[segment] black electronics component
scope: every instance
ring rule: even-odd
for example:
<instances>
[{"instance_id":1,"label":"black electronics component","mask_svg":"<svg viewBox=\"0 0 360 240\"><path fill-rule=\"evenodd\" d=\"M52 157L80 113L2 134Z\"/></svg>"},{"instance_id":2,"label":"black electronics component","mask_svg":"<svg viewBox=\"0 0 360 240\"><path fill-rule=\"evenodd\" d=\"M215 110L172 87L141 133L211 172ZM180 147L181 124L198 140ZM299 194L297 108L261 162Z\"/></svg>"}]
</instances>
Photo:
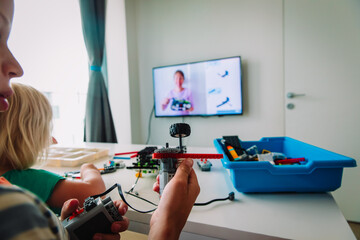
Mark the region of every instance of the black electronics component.
<instances>
[{"instance_id":1,"label":"black electronics component","mask_svg":"<svg viewBox=\"0 0 360 240\"><path fill-rule=\"evenodd\" d=\"M108 197L103 200L99 197L95 199L92 197L88 197L85 201L83 208L74 212L73 215L62 221L63 226L67 229L71 240L82 240L91 239L95 233L111 233L111 224L115 221L120 221L123 219L112 201L110 197Z\"/></svg>"}]
</instances>

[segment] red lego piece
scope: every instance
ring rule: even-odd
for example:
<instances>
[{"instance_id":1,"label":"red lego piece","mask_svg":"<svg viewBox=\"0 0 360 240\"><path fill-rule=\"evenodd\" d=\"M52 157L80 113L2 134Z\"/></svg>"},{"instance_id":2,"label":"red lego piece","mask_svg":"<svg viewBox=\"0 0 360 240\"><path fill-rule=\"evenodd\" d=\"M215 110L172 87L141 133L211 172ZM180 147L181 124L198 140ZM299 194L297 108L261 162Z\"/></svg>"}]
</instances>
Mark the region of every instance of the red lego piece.
<instances>
[{"instance_id":1,"label":"red lego piece","mask_svg":"<svg viewBox=\"0 0 360 240\"><path fill-rule=\"evenodd\" d=\"M179 153L153 153L152 158L155 159L174 158L178 158L176 159L183 158L202 159L221 159L223 158L223 154L205 154Z\"/></svg>"},{"instance_id":2,"label":"red lego piece","mask_svg":"<svg viewBox=\"0 0 360 240\"><path fill-rule=\"evenodd\" d=\"M117 153L113 154L116 156L123 155L136 154L139 152L137 151L131 151L133 152L129 152Z\"/></svg>"},{"instance_id":3,"label":"red lego piece","mask_svg":"<svg viewBox=\"0 0 360 240\"><path fill-rule=\"evenodd\" d=\"M75 210L72 214L73 215L69 217L69 220L71 220L75 217L82 213L84 210L84 208L79 209Z\"/></svg>"},{"instance_id":4,"label":"red lego piece","mask_svg":"<svg viewBox=\"0 0 360 240\"><path fill-rule=\"evenodd\" d=\"M276 165L283 164L291 164L298 163L306 160L304 159L306 158L291 158L293 159L286 158L288 159L274 160L274 161Z\"/></svg>"}]
</instances>

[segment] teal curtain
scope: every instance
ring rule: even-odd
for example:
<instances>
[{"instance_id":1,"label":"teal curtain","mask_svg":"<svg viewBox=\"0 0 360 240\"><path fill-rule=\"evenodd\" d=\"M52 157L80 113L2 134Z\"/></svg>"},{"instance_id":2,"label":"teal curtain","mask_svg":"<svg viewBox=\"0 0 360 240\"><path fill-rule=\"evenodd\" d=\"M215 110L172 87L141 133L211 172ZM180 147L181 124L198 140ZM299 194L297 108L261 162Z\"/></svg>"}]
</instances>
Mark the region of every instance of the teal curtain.
<instances>
[{"instance_id":1,"label":"teal curtain","mask_svg":"<svg viewBox=\"0 0 360 240\"><path fill-rule=\"evenodd\" d=\"M89 68L90 72L86 106L85 120L84 139L85 142L102 142L117 143L117 139L111 111L108 96L108 91L105 82L105 77L102 71L106 71L106 61L104 61L105 39L105 0L79 0L80 4L82 26L84 39L89 59Z\"/></svg>"}]
</instances>

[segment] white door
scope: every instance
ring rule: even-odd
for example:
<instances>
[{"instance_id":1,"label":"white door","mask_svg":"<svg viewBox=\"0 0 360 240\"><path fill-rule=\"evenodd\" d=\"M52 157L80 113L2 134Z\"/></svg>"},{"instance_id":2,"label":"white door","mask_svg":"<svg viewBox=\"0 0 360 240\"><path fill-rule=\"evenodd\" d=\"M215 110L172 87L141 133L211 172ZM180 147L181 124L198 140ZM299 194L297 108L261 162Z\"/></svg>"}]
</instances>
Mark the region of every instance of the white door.
<instances>
[{"instance_id":1,"label":"white door","mask_svg":"<svg viewBox=\"0 0 360 240\"><path fill-rule=\"evenodd\" d=\"M300 1L284 0L284 51L285 91L285 135L351 157L357 160L357 165L360 165L360 16L360 0L354 0L304 0ZM347 220L360 222L360 166L356 168L344 168L341 188L332 193ZM290 93L294 93L292 98L286 97Z\"/></svg>"}]
</instances>

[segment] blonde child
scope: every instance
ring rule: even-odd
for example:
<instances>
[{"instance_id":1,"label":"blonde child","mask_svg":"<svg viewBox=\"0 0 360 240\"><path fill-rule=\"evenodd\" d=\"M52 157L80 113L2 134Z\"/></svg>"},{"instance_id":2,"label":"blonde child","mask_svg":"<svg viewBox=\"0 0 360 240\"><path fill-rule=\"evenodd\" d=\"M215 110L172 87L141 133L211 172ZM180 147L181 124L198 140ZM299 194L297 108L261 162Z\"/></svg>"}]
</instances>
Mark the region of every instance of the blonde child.
<instances>
[{"instance_id":1,"label":"blonde child","mask_svg":"<svg viewBox=\"0 0 360 240\"><path fill-rule=\"evenodd\" d=\"M9 104L9 109L5 112L0 112L0 174L13 184L20 186L32 192L49 205L54 211L58 213L64 202L71 198L76 198L82 203L88 197L105 191L105 185L98 169L92 164L86 164L82 165L80 171L81 177L81 181L77 181L67 180L56 174L43 170L30 168L40 161L41 157L46 155L46 150L51 143L51 133L52 111L50 103L44 95L34 88L23 84L16 83L12 83L12 87L14 94L8 98Z\"/></svg>"},{"instance_id":2,"label":"blonde child","mask_svg":"<svg viewBox=\"0 0 360 240\"><path fill-rule=\"evenodd\" d=\"M31 196L25 192L21 192L16 188L11 186L7 187L0 184L0 202L7 203L1 205L0 214L0 219L8 224L0 224L0 235L2 239L11 232L13 239L64 239L59 233L64 231L63 225L53 218L53 213L42 207L42 202L34 199L30 201ZM200 190L196 175L192 167L193 163L191 159L186 159L178 168L176 173L172 181L168 183L160 201L157 209L151 217L150 226L149 239L178 239ZM2 118L1 112L8 110L8 98L13 95L13 91L9 85L11 79L15 77L20 77L23 73L22 68L13 56L7 46L7 40L9 36L13 18L14 0L0 0L0 31L1 35L0 42L0 118ZM96 234L97 239L119 239L119 232L125 231L128 227L129 221L125 216L123 221L115 222L111 225L112 234ZM73 199L66 201L63 206L61 217L63 219L70 215L77 207ZM119 200L113 201L123 216L127 210L127 206ZM17 115L9 115L6 121L18 121ZM0 132L4 129L6 134L8 131L8 127L0 121ZM3 162L0 154L0 164L1 174L8 171L2 166ZM0 144L7 139L0 134ZM154 190L159 190L159 183L154 184ZM0 147L4 152L4 144ZM29 118L36 117L29 115ZM5 166L10 165L5 162ZM83 178L86 173L82 173ZM21 211L21 215L17 214Z\"/></svg>"}]
</instances>

